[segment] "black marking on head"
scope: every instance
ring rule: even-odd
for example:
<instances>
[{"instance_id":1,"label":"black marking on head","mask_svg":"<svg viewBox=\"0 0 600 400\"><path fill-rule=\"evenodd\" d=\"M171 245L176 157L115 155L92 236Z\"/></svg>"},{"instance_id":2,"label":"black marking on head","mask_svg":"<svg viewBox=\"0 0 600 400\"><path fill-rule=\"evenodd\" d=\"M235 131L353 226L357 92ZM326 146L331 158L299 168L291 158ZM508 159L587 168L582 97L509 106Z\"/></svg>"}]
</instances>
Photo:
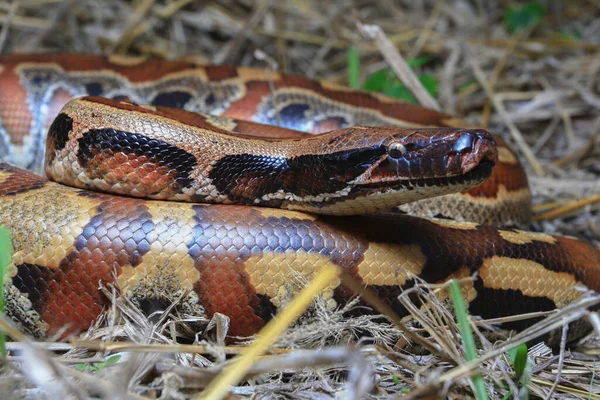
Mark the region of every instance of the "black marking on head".
<instances>
[{"instance_id":1,"label":"black marking on head","mask_svg":"<svg viewBox=\"0 0 600 400\"><path fill-rule=\"evenodd\" d=\"M301 185L295 193L301 196L310 195L318 195L322 193L332 193L342 189L347 186L347 182L352 180L359 176L375 163L385 152L384 146L374 146L371 147L348 150L322 155L304 155L290 159L288 163L291 169L295 172L297 180Z\"/></svg>"},{"instance_id":2,"label":"black marking on head","mask_svg":"<svg viewBox=\"0 0 600 400\"><path fill-rule=\"evenodd\" d=\"M191 173L197 162L195 156L175 146L160 140L149 138L143 135L106 128L107 129L90 130L79 139L78 161L82 167L86 167L93 158L99 155L109 157L117 153L133 154L138 157L145 156L151 161L157 163L160 167L164 167L177 172L176 184L183 189L192 183Z\"/></svg>"},{"instance_id":3,"label":"black marking on head","mask_svg":"<svg viewBox=\"0 0 600 400\"><path fill-rule=\"evenodd\" d=\"M151 104L155 106L160 106L178 108L183 108L189 101L192 97L192 94L182 91L171 91L169 92L164 92L159 94L152 100Z\"/></svg>"},{"instance_id":4,"label":"black marking on head","mask_svg":"<svg viewBox=\"0 0 600 400\"><path fill-rule=\"evenodd\" d=\"M377 160L385 150L380 146L375 147L345 151L321 155L304 155L288 159L284 158L249 154L242 154L226 156L220 159L214 166L209 175L218 190L237 200L259 198L267 194L275 193L279 190L302 197L336 192L347 186L347 182L359 176Z\"/></svg>"},{"instance_id":5,"label":"black marking on head","mask_svg":"<svg viewBox=\"0 0 600 400\"><path fill-rule=\"evenodd\" d=\"M261 197L266 194L275 192L294 183L286 183L286 180L293 181L286 158L249 154L226 155L217 161L210 172L209 177L220 192L224 193L232 198L249 200L257 197Z\"/></svg>"},{"instance_id":6,"label":"black marking on head","mask_svg":"<svg viewBox=\"0 0 600 400\"><path fill-rule=\"evenodd\" d=\"M48 133L48 137L54 141L54 150L62 150L65 146L69 139L69 134L73 127L73 119L64 113L60 113L54 120L49 129Z\"/></svg>"}]
</instances>

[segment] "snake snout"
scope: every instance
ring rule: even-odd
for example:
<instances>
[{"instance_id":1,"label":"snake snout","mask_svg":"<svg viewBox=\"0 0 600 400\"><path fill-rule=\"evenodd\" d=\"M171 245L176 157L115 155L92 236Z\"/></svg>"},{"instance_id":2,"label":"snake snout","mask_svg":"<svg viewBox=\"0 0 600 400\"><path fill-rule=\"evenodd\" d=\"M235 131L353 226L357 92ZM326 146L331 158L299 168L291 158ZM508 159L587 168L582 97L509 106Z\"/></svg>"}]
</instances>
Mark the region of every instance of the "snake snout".
<instances>
[{"instance_id":1,"label":"snake snout","mask_svg":"<svg viewBox=\"0 0 600 400\"><path fill-rule=\"evenodd\" d=\"M491 134L485 130L481 129L463 130L454 143L453 150L461 157L460 170L460 174L465 174L480 166L491 169L498 161L498 152L495 140Z\"/></svg>"}]
</instances>

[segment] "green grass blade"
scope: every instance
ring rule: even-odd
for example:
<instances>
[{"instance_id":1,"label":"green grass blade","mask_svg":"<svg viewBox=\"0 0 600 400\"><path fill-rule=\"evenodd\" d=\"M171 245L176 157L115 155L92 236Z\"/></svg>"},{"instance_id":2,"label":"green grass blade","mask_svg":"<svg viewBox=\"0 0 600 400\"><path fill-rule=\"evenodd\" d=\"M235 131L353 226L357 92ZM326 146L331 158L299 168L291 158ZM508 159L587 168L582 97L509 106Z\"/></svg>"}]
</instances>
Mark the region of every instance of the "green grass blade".
<instances>
[{"instance_id":1,"label":"green grass blade","mask_svg":"<svg viewBox=\"0 0 600 400\"><path fill-rule=\"evenodd\" d=\"M477 359L477 351L472 331L467 318L467 309L458 283L455 279L450 284L450 293L454 306L457 320L465 348L467 360L470 361ZM472 377L475 394L476 399L481 400L488 399L485 383L481 374L478 373Z\"/></svg>"},{"instance_id":2,"label":"green grass blade","mask_svg":"<svg viewBox=\"0 0 600 400\"><path fill-rule=\"evenodd\" d=\"M526 344L522 344L510 350L509 351L510 360L515 372L515 378L516 380L520 379L524 372L527 365L527 355L528 349Z\"/></svg>"},{"instance_id":3,"label":"green grass blade","mask_svg":"<svg viewBox=\"0 0 600 400\"><path fill-rule=\"evenodd\" d=\"M2 279L0 283L0 313L4 314L5 310L4 299L4 282L11 259L12 255L12 246L9 229L0 226L0 276ZM5 343L6 339L4 333L0 331L0 355L6 356L6 352Z\"/></svg>"},{"instance_id":4,"label":"green grass blade","mask_svg":"<svg viewBox=\"0 0 600 400\"><path fill-rule=\"evenodd\" d=\"M347 60L347 64L348 84L350 88L358 89L360 85L359 82L359 76L360 62L358 50L356 47L350 47L348 50Z\"/></svg>"}]
</instances>

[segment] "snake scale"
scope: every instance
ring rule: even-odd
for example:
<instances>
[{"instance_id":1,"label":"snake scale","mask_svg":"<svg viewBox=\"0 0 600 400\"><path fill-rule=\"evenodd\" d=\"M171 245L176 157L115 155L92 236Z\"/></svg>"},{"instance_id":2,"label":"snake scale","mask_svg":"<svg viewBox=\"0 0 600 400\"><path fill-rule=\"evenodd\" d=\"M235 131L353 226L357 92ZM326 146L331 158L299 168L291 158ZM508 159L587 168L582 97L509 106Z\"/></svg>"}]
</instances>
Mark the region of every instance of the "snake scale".
<instances>
[{"instance_id":1,"label":"snake scale","mask_svg":"<svg viewBox=\"0 0 600 400\"><path fill-rule=\"evenodd\" d=\"M254 335L323 265L337 265L375 292L400 314L406 313L396 298L418 278L431 282L476 275L462 287L472 313L487 318L559 308L579 297L578 284L600 292L600 250L577 239L523 231L514 227L529 223L531 199L525 174L514 153L500 139L491 151L493 140L483 131L461 129L462 122L447 115L376 95L276 72L228 66L201 66L186 62L76 55L11 55L0 57L0 157L9 163L0 163L0 223L11 231L15 251L6 284L6 312L27 332L38 337L85 331L109 305L98 285L117 282L125 294L138 302L148 298L166 302L186 295L180 306L184 312L209 316L219 312L230 317L229 337ZM401 195L403 202L450 191L465 191L413 202L381 214L339 216L391 206L388 201L373 200ZM323 293L328 307L337 307L356 295L338 281ZM198 134L205 144L173 141L170 127ZM40 177L45 163L49 178L71 177L77 189ZM140 126L159 132L159 139L147 139ZM523 329L533 321L513 322L508 328ZM159 200L120 196L127 191ZM65 104L74 97L91 95L115 100L90 97ZM126 144L113 142L113 137L125 137ZM205 113L197 115L165 106ZM233 204L199 204L197 200ZM355 126L383 126L369 130ZM48 153L44 148L49 128ZM195 153L200 147L209 153Z\"/></svg>"}]
</instances>

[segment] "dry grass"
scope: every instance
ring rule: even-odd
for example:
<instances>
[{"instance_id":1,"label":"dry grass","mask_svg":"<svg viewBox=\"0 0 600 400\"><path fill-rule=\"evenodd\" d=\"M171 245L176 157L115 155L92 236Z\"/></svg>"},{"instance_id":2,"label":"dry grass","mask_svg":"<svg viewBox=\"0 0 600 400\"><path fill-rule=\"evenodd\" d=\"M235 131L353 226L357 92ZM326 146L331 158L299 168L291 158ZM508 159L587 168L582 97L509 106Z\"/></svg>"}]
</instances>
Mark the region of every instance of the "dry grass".
<instances>
[{"instance_id":1,"label":"dry grass","mask_svg":"<svg viewBox=\"0 0 600 400\"><path fill-rule=\"evenodd\" d=\"M216 1L92 0L0 0L0 49L4 52L81 52L142 54L168 58L189 57L200 61L267 67L342 83L346 81L347 47L356 46L361 56L361 79L387 65L376 44L359 30L359 23L379 26L389 42L407 59L427 54L434 59L419 70L433 74L439 80L439 98L422 100L499 134L515 146L529 172L537 216L533 229L581 237L600 245L600 81L600 3L596 0L572 2L545 2L548 11L543 23L518 35L508 35L503 20L508 1L334 1L330 2L222 0ZM501 398L511 389L518 391L503 350L538 336L550 324L557 326L586 314L585 307L599 300L593 294L521 335L493 344L477 333L481 358L475 363L466 363L462 342L448 306L431 295L430 289L418 288L421 298L429 300L430 310L414 308L414 317L421 325L415 332L427 338L420 346L433 351L423 357L407 352L406 340L392 323L382 323L369 316L349 319L340 311L330 311L318 297L305 318L268 344L270 354L254 357L231 391L234 396L264 398L317 398L398 397L473 396L469 378L477 365L494 397ZM210 321L177 313L149 320L129 300L114 294L114 305L105 327L97 327L71 345L55 343L33 344L25 339L9 345L12 355L3 364L0 393L12 393L11 398L37 398L44 393L51 398L194 398L231 364L232 356L247 351L241 346L228 347L222 344L228 321L218 314ZM530 349L529 393L541 397L597 398L600 388L596 381L597 344L591 344L590 355L560 351L555 354L543 346ZM102 368L102 363L114 354L122 356L118 363ZM195 318L198 335L182 322ZM93 371L78 371L77 365L97 366ZM474 329L484 329L484 322L472 323ZM374 339L357 341L358 333ZM399 62L386 52L388 62ZM576 37L564 39L565 31Z\"/></svg>"}]
</instances>

